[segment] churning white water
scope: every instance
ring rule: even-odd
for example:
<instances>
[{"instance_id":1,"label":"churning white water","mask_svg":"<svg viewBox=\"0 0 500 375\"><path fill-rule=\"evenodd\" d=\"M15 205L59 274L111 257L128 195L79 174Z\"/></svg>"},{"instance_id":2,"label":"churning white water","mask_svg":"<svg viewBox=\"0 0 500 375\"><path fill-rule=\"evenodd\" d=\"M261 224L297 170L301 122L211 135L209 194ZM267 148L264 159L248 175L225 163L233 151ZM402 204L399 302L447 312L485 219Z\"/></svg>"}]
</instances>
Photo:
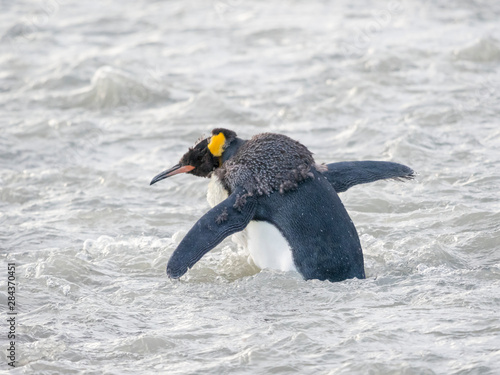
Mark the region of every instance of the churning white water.
<instances>
[{"instance_id":1,"label":"churning white water","mask_svg":"<svg viewBox=\"0 0 500 375\"><path fill-rule=\"evenodd\" d=\"M15 374L500 374L500 27L500 2L491 1L252 1L229 0L197 1L92 1L44 0L0 3L0 247L1 371L9 369L8 263L15 263ZM358 230L364 251L367 279L335 283L303 280L297 273L259 271L229 238L209 253L178 282L167 279L164 266L184 234L209 207L205 197L208 180L182 174L149 187L152 176L173 165L198 138L221 126L235 130L242 139L263 132L281 132L307 145L318 163L351 160L384 160L404 163L419 173L417 180L404 183L389 181L355 187L340 195Z\"/></svg>"}]
</instances>

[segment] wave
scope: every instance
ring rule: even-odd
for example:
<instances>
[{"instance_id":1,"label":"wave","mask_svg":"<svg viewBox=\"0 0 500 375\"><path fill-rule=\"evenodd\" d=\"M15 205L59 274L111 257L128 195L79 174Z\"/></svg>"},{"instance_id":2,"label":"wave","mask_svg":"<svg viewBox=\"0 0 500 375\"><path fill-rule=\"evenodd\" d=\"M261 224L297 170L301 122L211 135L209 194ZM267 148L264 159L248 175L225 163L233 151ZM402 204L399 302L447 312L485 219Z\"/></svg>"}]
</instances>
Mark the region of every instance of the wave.
<instances>
[{"instance_id":1,"label":"wave","mask_svg":"<svg viewBox=\"0 0 500 375\"><path fill-rule=\"evenodd\" d=\"M157 89L152 87L126 72L109 66L102 66L94 73L89 86L63 94L59 94L51 98L52 104L65 108L80 107L95 109L115 108L123 106L127 107L147 104L151 104L155 102L169 100L169 94L167 90L163 88Z\"/></svg>"},{"instance_id":2,"label":"wave","mask_svg":"<svg viewBox=\"0 0 500 375\"><path fill-rule=\"evenodd\" d=\"M500 61L500 43L495 39L491 37L481 38L482 39L477 40L470 45L465 47L454 50L454 55L456 59L460 60L464 60L476 62L491 62Z\"/></svg>"}]
</instances>

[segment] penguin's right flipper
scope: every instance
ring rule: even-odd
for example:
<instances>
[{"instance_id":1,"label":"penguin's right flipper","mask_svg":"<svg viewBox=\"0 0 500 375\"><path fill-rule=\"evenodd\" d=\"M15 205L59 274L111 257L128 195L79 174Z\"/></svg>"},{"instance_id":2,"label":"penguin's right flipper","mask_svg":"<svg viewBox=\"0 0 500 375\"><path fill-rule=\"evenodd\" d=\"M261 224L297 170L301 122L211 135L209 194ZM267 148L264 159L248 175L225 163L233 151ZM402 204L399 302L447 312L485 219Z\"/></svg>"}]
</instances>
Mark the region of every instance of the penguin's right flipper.
<instances>
[{"instance_id":1,"label":"penguin's right flipper","mask_svg":"<svg viewBox=\"0 0 500 375\"><path fill-rule=\"evenodd\" d=\"M171 278L179 278L208 252L230 235L242 230L246 227L253 217L255 213L257 205L255 197L247 195L245 189L239 188L234 191L228 198L213 208L198 220L180 243L177 248L173 253L167 265L167 275Z\"/></svg>"},{"instance_id":2,"label":"penguin's right flipper","mask_svg":"<svg viewBox=\"0 0 500 375\"><path fill-rule=\"evenodd\" d=\"M352 161L350 162L342 162L327 164L328 170L322 173L332 185L337 193L346 191L354 185L368 183L383 179L407 180L415 178L414 170L404 165L392 162L378 161Z\"/></svg>"}]
</instances>

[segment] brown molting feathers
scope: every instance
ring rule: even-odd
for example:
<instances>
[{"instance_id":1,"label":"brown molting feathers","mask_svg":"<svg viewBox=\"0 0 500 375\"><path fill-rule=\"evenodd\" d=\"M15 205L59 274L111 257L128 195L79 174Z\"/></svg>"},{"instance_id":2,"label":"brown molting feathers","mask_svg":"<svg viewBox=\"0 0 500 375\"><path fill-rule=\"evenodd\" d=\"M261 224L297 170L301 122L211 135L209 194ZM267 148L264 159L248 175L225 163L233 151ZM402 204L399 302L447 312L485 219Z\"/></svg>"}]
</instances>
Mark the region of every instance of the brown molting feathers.
<instances>
[{"instance_id":1,"label":"brown molting feathers","mask_svg":"<svg viewBox=\"0 0 500 375\"><path fill-rule=\"evenodd\" d=\"M328 168L326 164L322 163L323 164L317 164L316 162L315 166L316 170L321 173L324 173L328 171Z\"/></svg>"},{"instance_id":2,"label":"brown molting feathers","mask_svg":"<svg viewBox=\"0 0 500 375\"><path fill-rule=\"evenodd\" d=\"M216 223L219 225L228 220L228 212L226 206L216 219Z\"/></svg>"},{"instance_id":3,"label":"brown molting feathers","mask_svg":"<svg viewBox=\"0 0 500 375\"><path fill-rule=\"evenodd\" d=\"M217 178L232 191L236 186L242 186L249 195L269 195L276 191L282 194L290 190L297 188L299 183L313 176L311 169L315 164L312 154L304 145L284 135L269 133L263 133L255 136L241 146L235 155L222 166L215 171ZM215 133L226 129L215 129Z\"/></svg>"}]
</instances>

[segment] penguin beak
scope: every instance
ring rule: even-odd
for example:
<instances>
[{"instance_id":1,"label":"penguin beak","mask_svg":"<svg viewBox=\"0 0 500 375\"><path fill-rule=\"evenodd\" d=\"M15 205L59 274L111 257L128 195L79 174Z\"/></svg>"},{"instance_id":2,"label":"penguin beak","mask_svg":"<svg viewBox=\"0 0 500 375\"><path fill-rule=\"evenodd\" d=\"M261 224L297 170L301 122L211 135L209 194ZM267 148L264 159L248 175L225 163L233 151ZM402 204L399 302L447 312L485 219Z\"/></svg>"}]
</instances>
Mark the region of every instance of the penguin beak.
<instances>
[{"instance_id":1,"label":"penguin beak","mask_svg":"<svg viewBox=\"0 0 500 375\"><path fill-rule=\"evenodd\" d=\"M177 174L184 173L192 171L195 167L188 165L183 166L179 164L177 164L171 168L162 172L156 176L151 180L150 185L152 185L159 181Z\"/></svg>"}]
</instances>

